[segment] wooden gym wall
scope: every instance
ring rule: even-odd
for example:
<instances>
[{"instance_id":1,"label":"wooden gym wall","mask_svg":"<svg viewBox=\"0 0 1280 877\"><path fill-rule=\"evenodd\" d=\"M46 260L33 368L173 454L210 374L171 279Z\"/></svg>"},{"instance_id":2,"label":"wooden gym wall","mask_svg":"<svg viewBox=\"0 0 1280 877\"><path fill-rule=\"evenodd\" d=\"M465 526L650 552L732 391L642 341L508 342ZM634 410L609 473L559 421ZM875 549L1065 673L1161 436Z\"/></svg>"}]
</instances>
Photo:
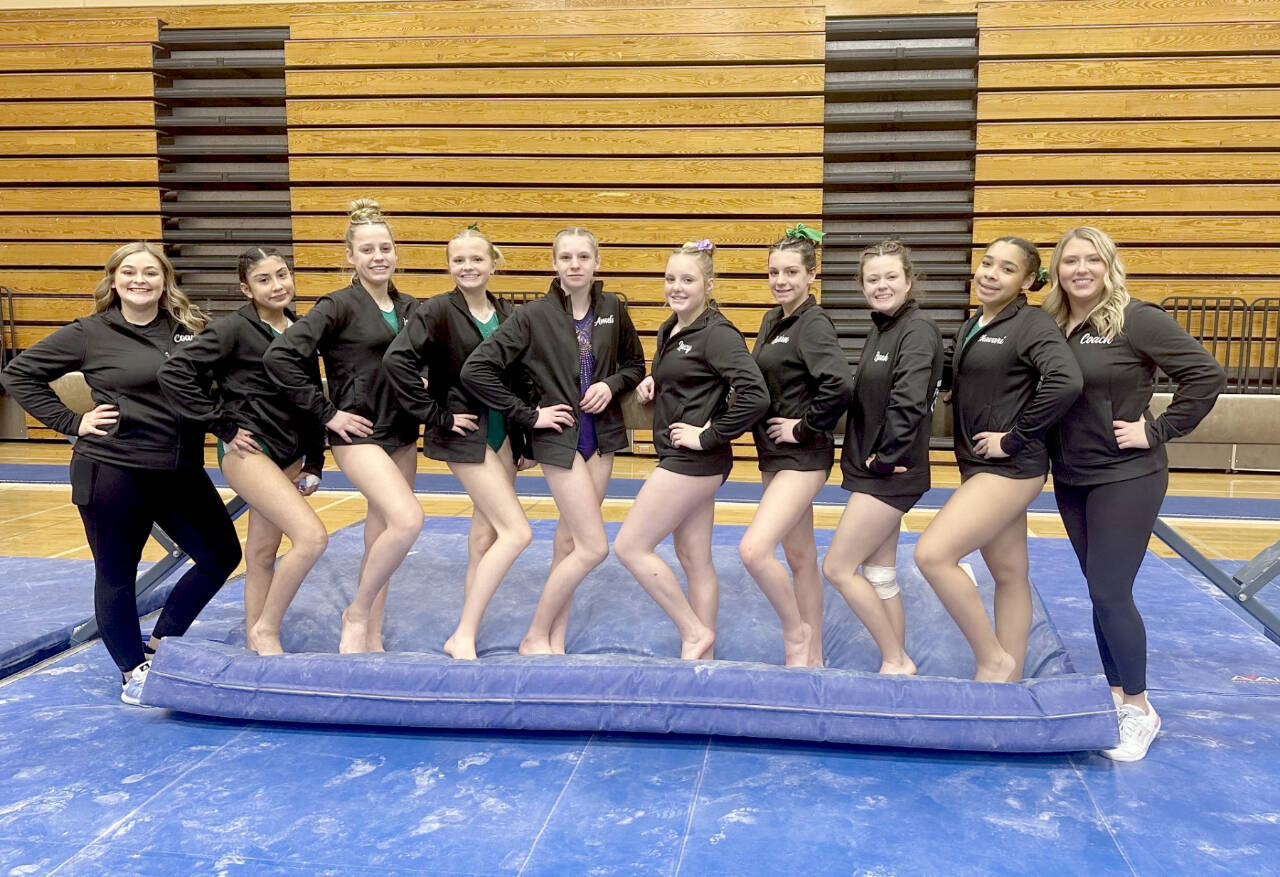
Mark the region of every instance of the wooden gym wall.
<instances>
[{"instance_id":1,"label":"wooden gym wall","mask_svg":"<svg viewBox=\"0 0 1280 877\"><path fill-rule=\"evenodd\" d=\"M1042 244L1045 262L1062 231L1089 223L1108 231L1120 244L1135 296L1157 302L1170 295L1234 294L1247 299L1280 294L1280 8L1277 0L1091 0L1042 2L981 2L978 9L980 51L974 232L975 262L988 242L1002 234L1019 234Z\"/></svg>"}]
</instances>

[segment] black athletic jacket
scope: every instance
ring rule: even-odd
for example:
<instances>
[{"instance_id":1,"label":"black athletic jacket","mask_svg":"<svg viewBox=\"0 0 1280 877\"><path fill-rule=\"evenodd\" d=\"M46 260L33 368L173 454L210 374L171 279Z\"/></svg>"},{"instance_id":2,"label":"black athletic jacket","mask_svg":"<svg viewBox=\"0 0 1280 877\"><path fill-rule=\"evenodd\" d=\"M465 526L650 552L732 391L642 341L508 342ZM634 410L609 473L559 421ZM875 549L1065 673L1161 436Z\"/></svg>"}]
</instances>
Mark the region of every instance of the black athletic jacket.
<instances>
[{"instance_id":1,"label":"black athletic jacket","mask_svg":"<svg viewBox=\"0 0 1280 877\"><path fill-rule=\"evenodd\" d=\"M943 363L943 345L937 325L921 311L915 301L908 301L892 315L872 311L873 328L864 346L855 381L854 398L846 424L841 463L844 489L881 496L919 495L930 488L929 444L932 412ZM907 472L893 474L894 466L906 466ZM870 469L864 462L874 454Z\"/></svg>"},{"instance_id":2,"label":"black athletic jacket","mask_svg":"<svg viewBox=\"0 0 1280 877\"><path fill-rule=\"evenodd\" d=\"M461 372L462 385L473 397L530 431L528 455L538 462L571 467L579 438L576 422L559 433L551 429L532 430L537 418L537 408L563 403L571 406L576 418L580 413L579 357L570 300L555 279L546 295L517 309L496 333L479 345L468 358ZM604 381L614 394L608 408L594 416L597 445L601 454L614 452L629 446L620 403L622 395L636 386L644 376L644 356L638 335L625 307L616 295L602 291L602 283L596 280L591 289L591 308L595 315L592 342L595 363L591 382ZM515 364L522 364L531 397L522 400L504 380L504 375Z\"/></svg>"},{"instance_id":3,"label":"black athletic jacket","mask_svg":"<svg viewBox=\"0 0 1280 877\"><path fill-rule=\"evenodd\" d=\"M480 462L484 461L488 423L486 407L465 391L460 382L461 369L468 356L482 342L483 337L470 312L462 292L456 288L451 292L435 296L420 304L401 332L387 349L383 359L384 367L403 408L425 425L423 440L424 454L438 460L458 462ZM452 431L453 414L469 413L478 415L479 428L463 436ZM510 317L513 307L510 302L488 295L500 325ZM514 455L519 456L523 447L508 424ZM428 388L423 387L421 378L428 377Z\"/></svg>"},{"instance_id":4,"label":"black athletic jacket","mask_svg":"<svg viewBox=\"0 0 1280 877\"><path fill-rule=\"evenodd\" d=\"M202 422L211 433L228 443L242 427L265 445L271 458L282 468L305 456L304 471L320 475L324 466L325 430L311 414L297 410L263 368L262 358L274 337L271 327L261 319L253 303L247 303L239 310L212 323L164 364L157 375L161 388L172 407L185 418ZM317 390L321 385L318 363L313 354L306 362L309 379ZM285 312L291 321L297 320L292 312Z\"/></svg>"},{"instance_id":5,"label":"black athletic jacket","mask_svg":"<svg viewBox=\"0 0 1280 877\"><path fill-rule=\"evenodd\" d=\"M1133 299L1125 308L1124 332L1110 342L1098 336L1087 320L1073 331L1067 341L1082 370L1084 392L1048 435L1055 482L1078 485L1109 483L1139 477L1168 467L1165 441L1188 433L1208 414L1225 385L1225 374L1221 365L1159 306ZM1116 444L1112 420L1134 421L1143 416L1150 449L1119 449ZM1153 418L1148 410L1157 366L1176 382L1171 404L1159 418Z\"/></svg>"},{"instance_id":6,"label":"black athletic jacket","mask_svg":"<svg viewBox=\"0 0 1280 877\"><path fill-rule=\"evenodd\" d=\"M980 310L962 325L944 363L943 390L952 387L955 452L963 477L984 470L1014 478L1040 477L1048 473L1048 456L1044 434L1068 410L1081 391L1082 381L1079 368L1054 320L1020 294L974 337L963 349L958 349L981 314ZM1001 444L1008 458L984 459L973 450L973 436L982 431L1007 432Z\"/></svg>"},{"instance_id":7,"label":"black athletic jacket","mask_svg":"<svg viewBox=\"0 0 1280 877\"><path fill-rule=\"evenodd\" d=\"M655 392L653 439L661 468L688 475L720 475L726 478L733 466L731 441L749 429L769 408L769 392L759 368L748 352L741 332L715 308L708 308L684 330L672 336L678 318L672 314L659 329L653 365ZM672 447L668 434L669 425L678 421L696 426L711 423L701 436L702 450Z\"/></svg>"},{"instance_id":8,"label":"black athletic jacket","mask_svg":"<svg viewBox=\"0 0 1280 877\"><path fill-rule=\"evenodd\" d=\"M830 318L811 295L788 317L784 317L782 307L775 307L766 314L757 336L752 354L764 378L769 394L769 406L765 414L752 428L761 471L830 469L834 461L834 439L832 430L847 407L852 393L853 379ZM773 417L798 418L800 422L795 429L796 444L776 444L767 435L767 420Z\"/></svg>"},{"instance_id":9,"label":"black athletic jacket","mask_svg":"<svg viewBox=\"0 0 1280 877\"><path fill-rule=\"evenodd\" d=\"M118 421L107 436L87 435L77 438L73 452L95 461L130 468L171 469L188 466L203 467L205 427L201 422L182 418L164 398L156 374L170 356L191 342L194 336L162 309L152 322L140 327L126 321L117 306L105 311L77 319L19 355L4 371L4 383L9 393L29 412L48 427L75 437L82 417L65 406L48 384L71 371L82 371L95 404L112 404L119 410Z\"/></svg>"},{"instance_id":10,"label":"black athletic jacket","mask_svg":"<svg viewBox=\"0 0 1280 877\"><path fill-rule=\"evenodd\" d=\"M382 366L382 356L396 334L383 318L375 301L355 278L349 286L320 298L308 313L272 342L263 359L268 374L275 380L294 405L325 425L339 409L361 415L375 423L373 435L348 442L329 431L329 444L370 443L396 447L416 443L419 427L411 415L402 409ZM328 400L311 380L306 363L318 351L323 358L328 385ZM396 291L393 285L389 293L401 328L411 314L417 300Z\"/></svg>"}]
</instances>

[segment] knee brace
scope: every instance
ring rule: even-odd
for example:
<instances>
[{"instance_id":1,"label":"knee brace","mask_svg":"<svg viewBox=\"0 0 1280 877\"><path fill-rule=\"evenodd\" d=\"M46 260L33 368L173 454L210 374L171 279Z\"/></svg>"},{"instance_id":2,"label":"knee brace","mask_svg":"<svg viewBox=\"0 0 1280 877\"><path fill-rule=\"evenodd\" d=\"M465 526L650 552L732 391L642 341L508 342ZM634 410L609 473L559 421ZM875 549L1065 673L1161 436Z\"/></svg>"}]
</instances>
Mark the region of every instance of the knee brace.
<instances>
[{"instance_id":1,"label":"knee brace","mask_svg":"<svg viewBox=\"0 0 1280 877\"><path fill-rule=\"evenodd\" d=\"M863 575L875 590L880 599L885 600L893 598L900 593L899 585L896 581L896 566L880 566L863 563L862 570Z\"/></svg>"}]
</instances>

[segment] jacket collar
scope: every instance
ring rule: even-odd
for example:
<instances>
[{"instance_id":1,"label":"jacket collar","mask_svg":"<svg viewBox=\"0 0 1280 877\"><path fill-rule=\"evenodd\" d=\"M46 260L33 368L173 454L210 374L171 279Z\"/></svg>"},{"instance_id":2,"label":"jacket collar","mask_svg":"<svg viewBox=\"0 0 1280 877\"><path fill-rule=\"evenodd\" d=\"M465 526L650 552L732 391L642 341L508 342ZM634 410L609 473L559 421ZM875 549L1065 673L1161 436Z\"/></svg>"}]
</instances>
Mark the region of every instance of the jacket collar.
<instances>
[{"instance_id":1,"label":"jacket collar","mask_svg":"<svg viewBox=\"0 0 1280 877\"><path fill-rule=\"evenodd\" d=\"M569 294L563 290L558 277L552 279L547 296L557 302L561 308L572 315L571 310L571 302ZM595 311L600 295L603 290L603 280L593 280L589 293L590 303L590 309Z\"/></svg>"},{"instance_id":2,"label":"jacket collar","mask_svg":"<svg viewBox=\"0 0 1280 877\"><path fill-rule=\"evenodd\" d=\"M902 317L908 314L912 311L918 309L918 303L913 299L908 299L895 311L888 314L873 310L871 313L871 318L876 328L882 331L895 323Z\"/></svg>"}]
</instances>

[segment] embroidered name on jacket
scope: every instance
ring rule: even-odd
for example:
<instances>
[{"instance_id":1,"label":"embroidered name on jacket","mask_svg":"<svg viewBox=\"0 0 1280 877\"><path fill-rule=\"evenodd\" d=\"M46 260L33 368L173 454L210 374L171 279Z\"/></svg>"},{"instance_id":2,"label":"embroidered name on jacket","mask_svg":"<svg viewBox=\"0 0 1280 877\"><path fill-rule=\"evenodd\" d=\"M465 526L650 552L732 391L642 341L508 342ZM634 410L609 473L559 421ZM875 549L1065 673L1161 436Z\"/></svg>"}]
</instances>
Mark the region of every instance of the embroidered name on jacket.
<instances>
[{"instance_id":1,"label":"embroidered name on jacket","mask_svg":"<svg viewBox=\"0 0 1280 877\"><path fill-rule=\"evenodd\" d=\"M1110 343L1108 339L1085 333L1080 339L1079 343L1083 345L1087 344L1094 345L1106 345Z\"/></svg>"},{"instance_id":2,"label":"embroidered name on jacket","mask_svg":"<svg viewBox=\"0 0 1280 877\"><path fill-rule=\"evenodd\" d=\"M610 316L597 317L594 324L595 326L608 325L612 325L614 322L614 318L611 314Z\"/></svg>"},{"instance_id":3,"label":"embroidered name on jacket","mask_svg":"<svg viewBox=\"0 0 1280 877\"><path fill-rule=\"evenodd\" d=\"M884 353L876 352L873 358L873 362L888 362L890 358L888 354Z\"/></svg>"},{"instance_id":4,"label":"embroidered name on jacket","mask_svg":"<svg viewBox=\"0 0 1280 877\"><path fill-rule=\"evenodd\" d=\"M178 333L174 335L173 340L176 343L181 343L188 342L194 339L194 334L188 334Z\"/></svg>"},{"instance_id":5,"label":"embroidered name on jacket","mask_svg":"<svg viewBox=\"0 0 1280 877\"><path fill-rule=\"evenodd\" d=\"M1001 345L1005 343L1006 338L1004 337L981 336L978 340L980 342Z\"/></svg>"},{"instance_id":6,"label":"embroidered name on jacket","mask_svg":"<svg viewBox=\"0 0 1280 877\"><path fill-rule=\"evenodd\" d=\"M780 335L768 343L772 344L785 343L789 343L789 336L784 335Z\"/></svg>"},{"instance_id":7,"label":"embroidered name on jacket","mask_svg":"<svg viewBox=\"0 0 1280 877\"><path fill-rule=\"evenodd\" d=\"M692 346L682 341L679 341L676 347L677 351L683 354L687 354L693 351Z\"/></svg>"}]
</instances>

